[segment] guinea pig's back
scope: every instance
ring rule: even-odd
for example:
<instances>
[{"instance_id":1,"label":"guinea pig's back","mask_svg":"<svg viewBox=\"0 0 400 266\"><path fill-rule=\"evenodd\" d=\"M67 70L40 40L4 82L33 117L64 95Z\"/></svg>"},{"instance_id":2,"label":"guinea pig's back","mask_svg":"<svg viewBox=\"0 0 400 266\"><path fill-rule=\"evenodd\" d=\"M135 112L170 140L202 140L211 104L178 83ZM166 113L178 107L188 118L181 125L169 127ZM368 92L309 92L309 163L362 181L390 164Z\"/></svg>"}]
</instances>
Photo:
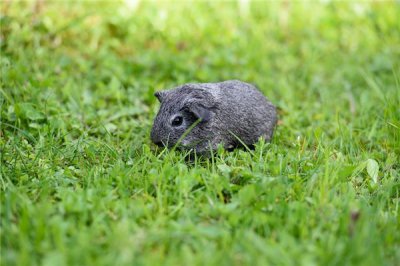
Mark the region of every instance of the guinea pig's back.
<instances>
[{"instance_id":1,"label":"guinea pig's back","mask_svg":"<svg viewBox=\"0 0 400 266\"><path fill-rule=\"evenodd\" d=\"M277 121L276 110L275 106L254 86L250 84L236 80L231 80L218 83L219 90L218 95L220 104L221 102L220 111L221 118L225 121L228 130L232 131L237 136L241 138L245 143L250 145L257 142L258 138L262 136L268 141L271 139L274 127Z\"/></svg>"}]
</instances>

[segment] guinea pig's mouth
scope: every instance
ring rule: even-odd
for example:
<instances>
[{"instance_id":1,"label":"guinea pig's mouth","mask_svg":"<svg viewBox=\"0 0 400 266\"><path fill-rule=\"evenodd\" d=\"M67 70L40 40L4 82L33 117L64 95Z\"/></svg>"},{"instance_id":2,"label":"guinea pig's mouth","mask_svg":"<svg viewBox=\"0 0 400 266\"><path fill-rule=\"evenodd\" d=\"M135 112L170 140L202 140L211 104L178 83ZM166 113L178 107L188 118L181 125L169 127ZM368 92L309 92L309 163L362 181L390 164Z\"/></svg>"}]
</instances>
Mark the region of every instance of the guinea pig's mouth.
<instances>
[{"instance_id":1,"label":"guinea pig's mouth","mask_svg":"<svg viewBox=\"0 0 400 266\"><path fill-rule=\"evenodd\" d=\"M162 141L158 141L153 143L159 147L164 147L165 146L163 142Z\"/></svg>"},{"instance_id":2,"label":"guinea pig's mouth","mask_svg":"<svg viewBox=\"0 0 400 266\"><path fill-rule=\"evenodd\" d=\"M175 143L168 139L169 140L153 140L153 143L159 147L164 148L164 147L169 148L173 148L171 147L177 146L179 146L175 144L177 143Z\"/></svg>"},{"instance_id":3,"label":"guinea pig's mouth","mask_svg":"<svg viewBox=\"0 0 400 266\"><path fill-rule=\"evenodd\" d=\"M153 143L159 147L164 148L173 148L180 151L185 151L192 150L196 149L196 146L202 141L191 142L185 139L176 141L169 139L167 140L160 140L154 141L153 139Z\"/></svg>"},{"instance_id":4,"label":"guinea pig's mouth","mask_svg":"<svg viewBox=\"0 0 400 266\"><path fill-rule=\"evenodd\" d=\"M155 142L153 143L159 147L163 148L167 147L165 148L170 148L174 147L174 145L170 143L161 141L157 141L159 142Z\"/></svg>"}]
</instances>

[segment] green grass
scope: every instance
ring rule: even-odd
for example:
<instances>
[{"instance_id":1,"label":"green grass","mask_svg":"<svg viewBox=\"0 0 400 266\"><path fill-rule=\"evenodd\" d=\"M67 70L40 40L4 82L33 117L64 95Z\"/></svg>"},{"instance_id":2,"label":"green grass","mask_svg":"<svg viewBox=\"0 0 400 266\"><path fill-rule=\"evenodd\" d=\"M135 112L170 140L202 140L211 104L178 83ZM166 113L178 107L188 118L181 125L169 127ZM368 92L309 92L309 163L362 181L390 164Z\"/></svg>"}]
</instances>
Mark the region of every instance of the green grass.
<instances>
[{"instance_id":1,"label":"green grass","mask_svg":"<svg viewBox=\"0 0 400 266\"><path fill-rule=\"evenodd\" d=\"M267 2L254 2L249 5L232 2L170 2L160 3L140 2L136 8L129 9L124 3L102 2L69 3L65 1L48 1L36 8L33 2L1 2L1 75L0 102L1 265L350 265L400 265L400 43L399 2ZM258 143L252 152L238 150L231 153L221 150L214 157L187 162L181 152L157 150L150 142L149 132L159 105L152 93L184 83L221 81L228 79L239 79L257 84L279 109L280 122L272 143Z\"/></svg>"}]
</instances>

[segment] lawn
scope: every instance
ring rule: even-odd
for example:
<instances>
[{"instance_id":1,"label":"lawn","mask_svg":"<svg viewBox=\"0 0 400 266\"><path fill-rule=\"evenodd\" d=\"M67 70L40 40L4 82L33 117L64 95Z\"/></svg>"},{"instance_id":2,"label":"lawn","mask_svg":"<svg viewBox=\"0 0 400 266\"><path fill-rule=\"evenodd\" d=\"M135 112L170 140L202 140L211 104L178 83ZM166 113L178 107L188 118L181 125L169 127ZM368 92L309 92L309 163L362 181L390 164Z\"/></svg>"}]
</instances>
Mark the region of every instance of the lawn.
<instances>
[{"instance_id":1,"label":"lawn","mask_svg":"<svg viewBox=\"0 0 400 266\"><path fill-rule=\"evenodd\" d=\"M2 1L0 23L1 73L0 106L1 265L339 265L400 265L400 2L278 2L207 2L89 1L72 3L67 1ZM279 109L279 121L272 143L258 142L254 150L218 151L214 156L187 161L183 152L157 149L149 137L153 119L159 107L153 92L190 82L209 82L238 79L256 84Z\"/></svg>"}]
</instances>

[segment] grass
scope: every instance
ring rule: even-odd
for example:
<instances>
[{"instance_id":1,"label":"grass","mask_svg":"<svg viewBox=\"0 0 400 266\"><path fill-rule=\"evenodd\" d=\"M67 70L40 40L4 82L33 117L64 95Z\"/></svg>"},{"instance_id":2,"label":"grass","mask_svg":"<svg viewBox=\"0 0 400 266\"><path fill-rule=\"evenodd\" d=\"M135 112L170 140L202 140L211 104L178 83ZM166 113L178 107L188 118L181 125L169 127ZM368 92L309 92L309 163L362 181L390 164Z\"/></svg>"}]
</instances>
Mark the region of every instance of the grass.
<instances>
[{"instance_id":1,"label":"grass","mask_svg":"<svg viewBox=\"0 0 400 266\"><path fill-rule=\"evenodd\" d=\"M396 2L253 2L248 5L244 2L140 2L137 6L116 2L77 2L49 1L42 3L1 1L1 72L0 103L1 265L347 265L400 265L400 110L400 4ZM254 151L237 150L231 153L221 150L212 158L186 162L181 152L157 150L150 142L149 133L158 105L153 92L188 82L213 82L227 79L239 79L257 84L268 98L279 107L280 122L272 143L258 143Z\"/></svg>"}]
</instances>

